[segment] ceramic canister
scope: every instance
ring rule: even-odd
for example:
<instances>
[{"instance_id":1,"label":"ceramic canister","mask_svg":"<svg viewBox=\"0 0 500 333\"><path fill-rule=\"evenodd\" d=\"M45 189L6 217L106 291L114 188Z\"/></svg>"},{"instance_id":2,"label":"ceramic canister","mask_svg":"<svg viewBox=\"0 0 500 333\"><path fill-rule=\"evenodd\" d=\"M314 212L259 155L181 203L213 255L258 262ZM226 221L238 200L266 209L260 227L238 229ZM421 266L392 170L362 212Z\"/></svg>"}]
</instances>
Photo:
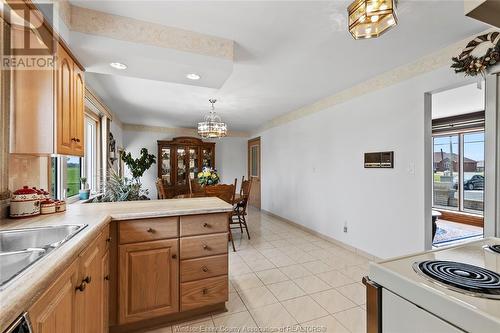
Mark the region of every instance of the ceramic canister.
<instances>
[{"instance_id":1,"label":"ceramic canister","mask_svg":"<svg viewBox=\"0 0 500 333\"><path fill-rule=\"evenodd\" d=\"M24 188L16 190L13 194L11 198L10 207L10 216L14 218L26 217L38 215L40 214L40 199L38 191L34 189L30 189L27 185L22 187Z\"/></svg>"},{"instance_id":2,"label":"ceramic canister","mask_svg":"<svg viewBox=\"0 0 500 333\"><path fill-rule=\"evenodd\" d=\"M63 200L59 200L55 202L56 206L56 212L64 212L66 209L66 202Z\"/></svg>"},{"instance_id":3,"label":"ceramic canister","mask_svg":"<svg viewBox=\"0 0 500 333\"><path fill-rule=\"evenodd\" d=\"M56 202L52 200L48 199L50 200L45 200L41 202L41 213L42 215L47 214L51 214L56 212Z\"/></svg>"}]
</instances>

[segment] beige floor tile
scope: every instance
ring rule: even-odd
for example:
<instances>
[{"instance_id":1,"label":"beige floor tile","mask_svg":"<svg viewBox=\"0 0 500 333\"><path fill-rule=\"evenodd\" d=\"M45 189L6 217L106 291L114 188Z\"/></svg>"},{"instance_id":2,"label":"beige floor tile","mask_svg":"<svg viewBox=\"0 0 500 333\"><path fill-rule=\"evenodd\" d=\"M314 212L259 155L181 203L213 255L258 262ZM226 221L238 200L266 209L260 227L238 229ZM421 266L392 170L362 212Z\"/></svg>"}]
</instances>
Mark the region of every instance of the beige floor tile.
<instances>
[{"instance_id":1,"label":"beige floor tile","mask_svg":"<svg viewBox=\"0 0 500 333\"><path fill-rule=\"evenodd\" d=\"M238 275L247 274L252 272L251 268L244 262L242 261L232 264L234 263L229 263L229 275L235 276Z\"/></svg>"},{"instance_id":2,"label":"beige floor tile","mask_svg":"<svg viewBox=\"0 0 500 333\"><path fill-rule=\"evenodd\" d=\"M279 302L278 300L270 290L264 286L250 289L246 289L239 292L242 299L245 305L249 308L256 308L271 304Z\"/></svg>"},{"instance_id":3,"label":"beige floor tile","mask_svg":"<svg viewBox=\"0 0 500 333\"><path fill-rule=\"evenodd\" d=\"M279 269L276 268L274 269L267 270L256 272L256 274L261 280L265 285L285 281L289 279L286 275L279 270Z\"/></svg>"},{"instance_id":4,"label":"beige floor tile","mask_svg":"<svg viewBox=\"0 0 500 333\"><path fill-rule=\"evenodd\" d=\"M267 285L268 288L279 301L282 301L306 295L306 293L297 285L292 281L284 281L275 284Z\"/></svg>"},{"instance_id":5,"label":"beige floor tile","mask_svg":"<svg viewBox=\"0 0 500 333\"><path fill-rule=\"evenodd\" d=\"M329 271L331 271L335 268L333 268L320 260L316 260L316 261L307 262L302 264L303 266L314 274L317 274Z\"/></svg>"},{"instance_id":6,"label":"beige floor tile","mask_svg":"<svg viewBox=\"0 0 500 333\"><path fill-rule=\"evenodd\" d=\"M248 311L237 313L221 317L215 318L214 321L215 326L218 332L224 332L222 333L233 332L237 332L243 328L247 329L247 332L257 332L257 325Z\"/></svg>"},{"instance_id":7,"label":"beige floor tile","mask_svg":"<svg viewBox=\"0 0 500 333\"><path fill-rule=\"evenodd\" d=\"M172 333L183 333L187 332L194 333L203 333L207 332L207 328L213 328L214 324L212 318L210 317L211 318L206 318L192 321L183 323L178 325L172 326Z\"/></svg>"},{"instance_id":8,"label":"beige floor tile","mask_svg":"<svg viewBox=\"0 0 500 333\"><path fill-rule=\"evenodd\" d=\"M365 311L359 307L355 308L351 309L334 314L334 317L344 326L352 333L366 333L366 311Z\"/></svg>"},{"instance_id":9,"label":"beige floor tile","mask_svg":"<svg viewBox=\"0 0 500 333\"><path fill-rule=\"evenodd\" d=\"M304 296L282 302L282 304L291 315L300 323L306 322L318 318L323 317L328 315L328 312L326 311L309 296Z\"/></svg>"},{"instance_id":10,"label":"beige floor tile","mask_svg":"<svg viewBox=\"0 0 500 333\"><path fill-rule=\"evenodd\" d=\"M356 281L344 275L341 272L333 270L335 271L323 272L325 273L316 274L316 276L333 287L337 287L349 284L350 284Z\"/></svg>"},{"instance_id":11,"label":"beige floor tile","mask_svg":"<svg viewBox=\"0 0 500 333\"><path fill-rule=\"evenodd\" d=\"M345 285L337 288L337 290L352 301L356 303L357 305L361 305L366 303L366 290L363 284L359 283L355 283L353 284Z\"/></svg>"},{"instance_id":12,"label":"beige floor tile","mask_svg":"<svg viewBox=\"0 0 500 333\"><path fill-rule=\"evenodd\" d=\"M280 328L291 326L295 326L297 322L286 310L280 303L274 304L251 310L250 311L258 326L264 331L268 333L271 332L278 332Z\"/></svg>"},{"instance_id":13,"label":"beige floor tile","mask_svg":"<svg viewBox=\"0 0 500 333\"><path fill-rule=\"evenodd\" d=\"M144 333L172 333L172 329L169 325L168 327L163 327L150 330L145 331Z\"/></svg>"},{"instance_id":14,"label":"beige floor tile","mask_svg":"<svg viewBox=\"0 0 500 333\"><path fill-rule=\"evenodd\" d=\"M331 315L300 324L308 332L334 333L349 333L346 327L345 327Z\"/></svg>"},{"instance_id":15,"label":"beige floor tile","mask_svg":"<svg viewBox=\"0 0 500 333\"><path fill-rule=\"evenodd\" d=\"M266 270L270 269L275 268L275 265L265 258L263 259L251 262L248 263L248 265L254 272Z\"/></svg>"},{"instance_id":16,"label":"beige floor tile","mask_svg":"<svg viewBox=\"0 0 500 333\"><path fill-rule=\"evenodd\" d=\"M231 276L231 282L235 288L236 290L240 291L245 289L249 289L258 287L263 286L262 282L261 281L255 274L256 273L248 273L250 274L245 274L241 275Z\"/></svg>"},{"instance_id":17,"label":"beige floor tile","mask_svg":"<svg viewBox=\"0 0 500 333\"><path fill-rule=\"evenodd\" d=\"M226 302L226 308L228 311L213 316L214 318L219 317L226 316L230 314L246 311L248 310L240 297L238 293L234 292L233 293L229 293L228 302Z\"/></svg>"},{"instance_id":18,"label":"beige floor tile","mask_svg":"<svg viewBox=\"0 0 500 333\"><path fill-rule=\"evenodd\" d=\"M269 249L259 250L261 251L259 252L267 258L270 258L278 256L281 256L285 254L279 249L273 248Z\"/></svg>"},{"instance_id":19,"label":"beige floor tile","mask_svg":"<svg viewBox=\"0 0 500 333\"><path fill-rule=\"evenodd\" d=\"M322 291L327 290L333 288L319 278L313 275L310 276L302 277L303 278L298 278L293 280L298 286L308 294L316 293Z\"/></svg>"},{"instance_id":20,"label":"beige floor tile","mask_svg":"<svg viewBox=\"0 0 500 333\"><path fill-rule=\"evenodd\" d=\"M345 310L351 308L356 307L356 304L350 300L334 289L329 290L310 295L313 299L331 314Z\"/></svg>"},{"instance_id":21,"label":"beige floor tile","mask_svg":"<svg viewBox=\"0 0 500 333\"><path fill-rule=\"evenodd\" d=\"M296 263L294 260L289 257L285 255L281 255L281 256L270 257L269 260L270 261L277 267L282 267L291 265Z\"/></svg>"},{"instance_id":22,"label":"beige floor tile","mask_svg":"<svg viewBox=\"0 0 500 333\"><path fill-rule=\"evenodd\" d=\"M286 274L289 278L293 279L308 276L313 275L310 271L306 269L300 264L295 264L297 265L293 265L282 267L280 267L279 270Z\"/></svg>"},{"instance_id":23,"label":"beige floor tile","mask_svg":"<svg viewBox=\"0 0 500 333\"><path fill-rule=\"evenodd\" d=\"M361 281L363 277L368 275L368 270L369 269L358 266L349 266L344 269L341 272L345 275L351 278L357 282L361 282Z\"/></svg>"}]
</instances>

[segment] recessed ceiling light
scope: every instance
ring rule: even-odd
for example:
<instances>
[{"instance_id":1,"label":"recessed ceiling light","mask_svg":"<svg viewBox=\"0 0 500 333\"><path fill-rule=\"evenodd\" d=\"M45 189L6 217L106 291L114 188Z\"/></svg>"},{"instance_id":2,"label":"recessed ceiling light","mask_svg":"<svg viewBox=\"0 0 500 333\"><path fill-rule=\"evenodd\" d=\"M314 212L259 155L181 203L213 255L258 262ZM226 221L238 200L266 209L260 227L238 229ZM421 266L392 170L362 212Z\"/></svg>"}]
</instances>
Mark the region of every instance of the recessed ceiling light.
<instances>
[{"instance_id":1,"label":"recessed ceiling light","mask_svg":"<svg viewBox=\"0 0 500 333\"><path fill-rule=\"evenodd\" d=\"M127 69L127 65L126 65L122 63L117 62L114 62L110 63L110 66L116 69L122 70Z\"/></svg>"},{"instance_id":2,"label":"recessed ceiling light","mask_svg":"<svg viewBox=\"0 0 500 333\"><path fill-rule=\"evenodd\" d=\"M202 77L200 75L193 73L189 73L191 74L187 74L186 77L187 78L191 80L198 80Z\"/></svg>"}]
</instances>

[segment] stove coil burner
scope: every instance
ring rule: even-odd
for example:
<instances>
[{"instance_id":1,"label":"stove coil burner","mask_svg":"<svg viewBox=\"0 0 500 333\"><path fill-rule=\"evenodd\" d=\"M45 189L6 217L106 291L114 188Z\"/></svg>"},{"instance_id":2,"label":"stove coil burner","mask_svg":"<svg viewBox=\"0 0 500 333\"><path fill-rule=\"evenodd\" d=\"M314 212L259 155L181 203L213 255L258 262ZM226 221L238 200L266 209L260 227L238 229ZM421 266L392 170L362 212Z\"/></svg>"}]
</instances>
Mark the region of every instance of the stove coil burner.
<instances>
[{"instance_id":1,"label":"stove coil burner","mask_svg":"<svg viewBox=\"0 0 500 333\"><path fill-rule=\"evenodd\" d=\"M491 245L487 246L488 249L499 254L500 254L500 244L493 244L495 245Z\"/></svg>"},{"instance_id":2,"label":"stove coil burner","mask_svg":"<svg viewBox=\"0 0 500 333\"><path fill-rule=\"evenodd\" d=\"M444 285L446 288L475 296L496 299L500 299L500 274L483 268L463 263L448 261L438 261L431 260L427 261L417 262L412 266L416 272L425 276L432 282Z\"/></svg>"}]
</instances>

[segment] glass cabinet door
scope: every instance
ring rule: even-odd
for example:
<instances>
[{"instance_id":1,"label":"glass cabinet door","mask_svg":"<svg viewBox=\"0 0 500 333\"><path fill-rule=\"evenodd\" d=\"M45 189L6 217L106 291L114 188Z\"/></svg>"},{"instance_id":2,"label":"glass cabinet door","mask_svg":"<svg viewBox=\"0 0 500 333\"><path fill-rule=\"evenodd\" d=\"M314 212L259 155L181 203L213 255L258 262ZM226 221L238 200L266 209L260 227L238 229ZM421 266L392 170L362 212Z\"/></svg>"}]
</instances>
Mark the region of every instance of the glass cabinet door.
<instances>
[{"instance_id":1,"label":"glass cabinet door","mask_svg":"<svg viewBox=\"0 0 500 333\"><path fill-rule=\"evenodd\" d=\"M176 181L177 185L183 185L187 184L187 175L188 167L186 161L186 148L182 147L178 147L177 150L177 170Z\"/></svg>"},{"instance_id":2,"label":"glass cabinet door","mask_svg":"<svg viewBox=\"0 0 500 333\"><path fill-rule=\"evenodd\" d=\"M189 147L189 175L190 179L194 179L197 178L197 175L199 171L198 166L198 148Z\"/></svg>"},{"instance_id":3,"label":"glass cabinet door","mask_svg":"<svg viewBox=\"0 0 500 333\"><path fill-rule=\"evenodd\" d=\"M204 148L206 147L202 148L202 167L213 167L212 158L212 149L210 148Z\"/></svg>"},{"instance_id":4,"label":"glass cabinet door","mask_svg":"<svg viewBox=\"0 0 500 333\"><path fill-rule=\"evenodd\" d=\"M161 164L162 170L161 177L164 183L170 185L171 183L171 148L167 147L169 148L164 147L161 151Z\"/></svg>"}]
</instances>

